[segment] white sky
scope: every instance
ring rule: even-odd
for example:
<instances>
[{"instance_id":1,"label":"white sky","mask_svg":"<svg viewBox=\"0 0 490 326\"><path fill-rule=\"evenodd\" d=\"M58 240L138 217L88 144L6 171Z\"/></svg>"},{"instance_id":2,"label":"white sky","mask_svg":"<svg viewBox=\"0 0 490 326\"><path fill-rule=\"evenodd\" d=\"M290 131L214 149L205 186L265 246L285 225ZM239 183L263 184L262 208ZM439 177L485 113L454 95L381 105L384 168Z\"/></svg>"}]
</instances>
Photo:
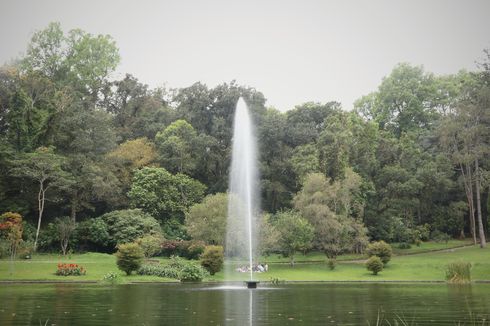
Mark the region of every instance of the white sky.
<instances>
[{"instance_id":1,"label":"white sky","mask_svg":"<svg viewBox=\"0 0 490 326\"><path fill-rule=\"evenodd\" d=\"M483 48L490 48L490 0L409 0L405 1L389 0L328 1L314 0L194 0L157 1L37 0L0 0L0 64L22 54L34 31L44 28L50 21L60 21L65 32L76 27L94 34L110 34L116 40L122 59L116 78L128 73L135 75L140 81L153 87L165 85L172 88L188 86L199 80L211 86L236 79L239 84L251 86L263 92L270 105L284 111L307 101L324 102L334 100L341 101L345 109L351 109L354 100L376 89L382 79L399 61L423 66L429 71L439 74L454 73L463 68L475 70L475 62L483 58Z\"/></svg>"}]
</instances>

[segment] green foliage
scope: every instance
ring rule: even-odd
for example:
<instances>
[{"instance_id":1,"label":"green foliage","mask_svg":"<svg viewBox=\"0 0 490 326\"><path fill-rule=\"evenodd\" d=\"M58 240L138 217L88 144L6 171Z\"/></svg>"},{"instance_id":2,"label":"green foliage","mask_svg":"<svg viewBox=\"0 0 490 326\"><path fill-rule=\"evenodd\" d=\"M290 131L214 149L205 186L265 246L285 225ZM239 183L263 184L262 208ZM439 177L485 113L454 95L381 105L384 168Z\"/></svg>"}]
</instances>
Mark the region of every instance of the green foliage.
<instances>
[{"instance_id":1,"label":"green foliage","mask_svg":"<svg viewBox=\"0 0 490 326\"><path fill-rule=\"evenodd\" d=\"M157 146L163 166L173 173L180 173L191 174L196 168L197 160L195 156L198 150L196 147L197 143L197 134L193 127L186 120L177 120L170 125L164 130L155 136L155 142Z\"/></svg>"},{"instance_id":2,"label":"green foliage","mask_svg":"<svg viewBox=\"0 0 490 326\"><path fill-rule=\"evenodd\" d=\"M86 220L78 223L77 231L79 239L81 246L91 250L105 250L110 242L111 237L109 234L107 225L102 217L99 217Z\"/></svg>"},{"instance_id":3,"label":"green foliage","mask_svg":"<svg viewBox=\"0 0 490 326\"><path fill-rule=\"evenodd\" d=\"M472 267L471 263L459 261L449 263L446 267L446 282L451 283L462 284L471 282L471 267Z\"/></svg>"},{"instance_id":4,"label":"green foliage","mask_svg":"<svg viewBox=\"0 0 490 326\"><path fill-rule=\"evenodd\" d=\"M222 246L206 246L202 255L201 256L201 265L212 275L221 270L223 266L224 258L224 251Z\"/></svg>"},{"instance_id":5,"label":"green foliage","mask_svg":"<svg viewBox=\"0 0 490 326\"><path fill-rule=\"evenodd\" d=\"M116 272L107 272L103 277L102 282L105 283L113 285L121 282L121 279L118 273Z\"/></svg>"},{"instance_id":6,"label":"green foliage","mask_svg":"<svg viewBox=\"0 0 490 326\"><path fill-rule=\"evenodd\" d=\"M144 264L137 270L137 274L140 275L149 275L167 278L175 279L179 279L180 271L179 269L174 266L158 264Z\"/></svg>"},{"instance_id":7,"label":"green foliage","mask_svg":"<svg viewBox=\"0 0 490 326\"><path fill-rule=\"evenodd\" d=\"M297 251L305 251L311 248L314 235L314 228L308 221L300 216L297 212L291 211L284 211L276 214L276 218L275 227L279 234L279 247L283 249L290 260L291 265L294 265L294 256Z\"/></svg>"},{"instance_id":8,"label":"green foliage","mask_svg":"<svg viewBox=\"0 0 490 326\"><path fill-rule=\"evenodd\" d=\"M398 244L398 248L401 249L410 249L411 247L412 246L408 243L406 242L402 242Z\"/></svg>"},{"instance_id":9,"label":"green foliage","mask_svg":"<svg viewBox=\"0 0 490 326\"><path fill-rule=\"evenodd\" d=\"M391 259L392 253L392 249L390 245L383 241L377 241L379 242L374 242L369 244L366 250L366 252L369 257L376 256L380 258L382 262L386 265Z\"/></svg>"},{"instance_id":10,"label":"green foliage","mask_svg":"<svg viewBox=\"0 0 490 326\"><path fill-rule=\"evenodd\" d=\"M117 264L118 268L123 271L129 276L133 271L137 271L140 267L143 261L144 255L143 251L139 245L135 243L127 243L118 245L118 251L116 252Z\"/></svg>"},{"instance_id":11,"label":"green foliage","mask_svg":"<svg viewBox=\"0 0 490 326\"><path fill-rule=\"evenodd\" d=\"M160 226L158 223L153 217L139 209L128 209L126 210L119 210L104 214L100 218L105 222L109 236L109 245L115 247L120 244L132 242L145 235L158 235L162 232ZM102 229L99 235L104 236Z\"/></svg>"},{"instance_id":12,"label":"green foliage","mask_svg":"<svg viewBox=\"0 0 490 326\"><path fill-rule=\"evenodd\" d=\"M58 233L58 235L60 242L61 250L63 255L66 255L67 250L69 243L70 238L76 229L76 224L74 220L72 218L68 217L63 217L55 219L55 222Z\"/></svg>"},{"instance_id":13,"label":"green foliage","mask_svg":"<svg viewBox=\"0 0 490 326\"><path fill-rule=\"evenodd\" d=\"M327 261L327 265L330 270L334 270L337 264L337 263L336 259L328 259Z\"/></svg>"},{"instance_id":14,"label":"green foliage","mask_svg":"<svg viewBox=\"0 0 490 326\"><path fill-rule=\"evenodd\" d=\"M142 266L138 269L137 273L140 275L152 275L162 277L177 279L183 282L198 282L208 275L208 274L204 268L194 262L190 261L177 257L171 257L170 261L167 265L157 264L147 264Z\"/></svg>"},{"instance_id":15,"label":"green foliage","mask_svg":"<svg viewBox=\"0 0 490 326\"><path fill-rule=\"evenodd\" d=\"M432 232L431 237L435 242L445 242L447 245L448 241L452 238L446 233L442 232L438 230L434 230L436 231Z\"/></svg>"},{"instance_id":16,"label":"green foliage","mask_svg":"<svg viewBox=\"0 0 490 326\"><path fill-rule=\"evenodd\" d=\"M372 275L377 275L379 272L383 270L383 267L384 265L380 257L376 256L371 256L366 262L366 268L374 274Z\"/></svg>"},{"instance_id":17,"label":"green foliage","mask_svg":"<svg viewBox=\"0 0 490 326\"><path fill-rule=\"evenodd\" d=\"M171 240L164 240L161 244L162 255L170 257L171 256L175 256L184 257L188 259L198 259L200 255L204 252L205 247L205 243L201 241Z\"/></svg>"},{"instance_id":18,"label":"green foliage","mask_svg":"<svg viewBox=\"0 0 490 326\"><path fill-rule=\"evenodd\" d=\"M301 215L309 221L314 227L314 234L313 245L317 250L321 250L330 258L335 258L336 256L345 252L362 252L367 244L367 231L363 224L351 216L356 200L360 185L359 176L349 169L345 169L345 179L331 183L324 175L317 173L311 174L307 176L302 189L294 198L294 205Z\"/></svg>"},{"instance_id":19,"label":"green foliage","mask_svg":"<svg viewBox=\"0 0 490 326\"><path fill-rule=\"evenodd\" d=\"M132 186L128 194L132 204L137 207L141 208L146 212L158 218L162 221L168 220L173 217L179 218L183 218L185 213L192 205L200 201L204 195L205 186L199 182L185 175L181 174L172 175L166 170L162 168L153 168L145 167L135 173Z\"/></svg>"},{"instance_id":20,"label":"green foliage","mask_svg":"<svg viewBox=\"0 0 490 326\"><path fill-rule=\"evenodd\" d=\"M203 241L209 244L220 245L224 245L226 230L225 231L228 205L228 198L227 194L221 193L206 196L202 202L192 206L186 215L185 222L186 228L189 234L193 239Z\"/></svg>"},{"instance_id":21,"label":"green foliage","mask_svg":"<svg viewBox=\"0 0 490 326\"><path fill-rule=\"evenodd\" d=\"M198 282L203 281L201 280L209 274L201 267L201 266L194 264L186 264L182 269L179 276L181 282Z\"/></svg>"},{"instance_id":22,"label":"green foliage","mask_svg":"<svg viewBox=\"0 0 490 326\"><path fill-rule=\"evenodd\" d=\"M142 248L145 257L148 258L155 256L159 254L161 250L161 245L164 239L160 234L157 234L153 235L146 235L140 238L136 239L136 243Z\"/></svg>"}]
</instances>

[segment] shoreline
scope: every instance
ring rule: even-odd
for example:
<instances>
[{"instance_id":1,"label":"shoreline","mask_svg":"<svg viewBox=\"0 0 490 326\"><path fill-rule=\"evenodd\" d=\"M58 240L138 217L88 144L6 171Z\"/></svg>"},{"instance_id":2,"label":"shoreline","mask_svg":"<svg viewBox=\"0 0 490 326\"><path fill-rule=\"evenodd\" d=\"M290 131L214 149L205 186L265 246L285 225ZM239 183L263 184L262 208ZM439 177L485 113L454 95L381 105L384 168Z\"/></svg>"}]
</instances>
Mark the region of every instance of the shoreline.
<instances>
[{"instance_id":1,"label":"shoreline","mask_svg":"<svg viewBox=\"0 0 490 326\"><path fill-rule=\"evenodd\" d=\"M440 284L455 285L442 280L378 280L374 281L368 280L322 280L318 281L300 280L290 280L288 281L280 281L277 283L270 281L260 281L261 284L275 285L288 284L297 284L306 283L310 284L321 283L341 284L352 283L359 284L357 283L374 284L384 284L388 283L393 284ZM111 285L101 281L81 280L4 280L0 280L0 284L104 284ZM193 282L167 281L130 281L126 283L116 284L116 285L139 284L170 284L174 285L177 284L214 285L237 284L242 284L246 281L215 281ZM467 284L455 284L458 285L485 284L490 284L490 280L474 280Z\"/></svg>"}]
</instances>

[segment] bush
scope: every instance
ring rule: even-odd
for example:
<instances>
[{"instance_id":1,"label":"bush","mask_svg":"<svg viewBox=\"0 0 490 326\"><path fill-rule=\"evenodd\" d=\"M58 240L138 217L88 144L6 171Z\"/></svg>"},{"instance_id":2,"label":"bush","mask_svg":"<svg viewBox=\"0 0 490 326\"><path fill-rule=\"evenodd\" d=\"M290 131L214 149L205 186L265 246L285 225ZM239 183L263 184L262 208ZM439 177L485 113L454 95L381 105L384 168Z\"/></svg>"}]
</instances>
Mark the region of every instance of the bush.
<instances>
[{"instance_id":1,"label":"bush","mask_svg":"<svg viewBox=\"0 0 490 326\"><path fill-rule=\"evenodd\" d=\"M109 246L117 247L120 244L133 242L138 238L148 235L156 235L161 234L161 228L156 219L139 209L129 209L125 210L117 210L100 216L107 226L107 231L109 235L109 240L108 242Z\"/></svg>"},{"instance_id":2,"label":"bush","mask_svg":"<svg viewBox=\"0 0 490 326\"><path fill-rule=\"evenodd\" d=\"M59 263L57 267L57 271L55 273L56 275L61 276L81 276L86 274L86 270L81 266L77 264Z\"/></svg>"},{"instance_id":3,"label":"bush","mask_svg":"<svg viewBox=\"0 0 490 326\"><path fill-rule=\"evenodd\" d=\"M367 260L366 264L366 268L374 274L372 275L377 275L378 273L379 272L383 270L383 263L381 259L377 256L372 256Z\"/></svg>"},{"instance_id":4,"label":"bush","mask_svg":"<svg viewBox=\"0 0 490 326\"><path fill-rule=\"evenodd\" d=\"M161 245L161 250L162 248L161 254L168 257L174 256L178 256L183 257L190 259L198 259L200 255L204 252L205 244L201 241L195 241L173 240L164 240Z\"/></svg>"},{"instance_id":5,"label":"bush","mask_svg":"<svg viewBox=\"0 0 490 326\"><path fill-rule=\"evenodd\" d=\"M109 238L110 238L107 225L101 217L96 218L92 218L78 223L77 231L80 244L84 249L95 251L113 251L108 249Z\"/></svg>"},{"instance_id":6,"label":"bush","mask_svg":"<svg viewBox=\"0 0 490 326\"><path fill-rule=\"evenodd\" d=\"M471 282L471 263L460 261L456 262L452 262L446 266L446 279L448 283L453 283L462 284Z\"/></svg>"},{"instance_id":7,"label":"bush","mask_svg":"<svg viewBox=\"0 0 490 326\"><path fill-rule=\"evenodd\" d=\"M169 278L177 279L183 282L190 281L200 281L208 275L205 269L193 262L183 259L179 257L171 257L169 263L165 265L161 264L147 264L142 266L137 272L140 275L150 275Z\"/></svg>"},{"instance_id":8,"label":"bush","mask_svg":"<svg viewBox=\"0 0 490 326\"><path fill-rule=\"evenodd\" d=\"M181 282L200 282L207 274L206 270L204 270L201 266L193 264L188 264L184 266L180 272L179 278Z\"/></svg>"},{"instance_id":9,"label":"bush","mask_svg":"<svg viewBox=\"0 0 490 326\"><path fill-rule=\"evenodd\" d=\"M180 272L181 271L176 268L168 265L156 264L145 264L138 269L137 274L140 275L148 275L162 277L175 279L179 279Z\"/></svg>"},{"instance_id":10,"label":"bush","mask_svg":"<svg viewBox=\"0 0 490 326\"><path fill-rule=\"evenodd\" d=\"M164 240L162 236L158 234L159 235L147 235L143 237L139 238L135 241L142 249L145 257L148 258L155 256L159 254L161 250L161 244Z\"/></svg>"},{"instance_id":11,"label":"bush","mask_svg":"<svg viewBox=\"0 0 490 326\"><path fill-rule=\"evenodd\" d=\"M446 233L442 232L438 230L435 230L432 234L432 239L436 242L445 242L447 245L448 241L452 238Z\"/></svg>"},{"instance_id":12,"label":"bush","mask_svg":"<svg viewBox=\"0 0 490 326\"><path fill-rule=\"evenodd\" d=\"M117 265L119 269L125 272L129 275L134 271L138 270L140 267L144 257L143 251L139 245L135 243L128 243L126 244L122 244L118 246L118 250L116 253L117 261Z\"/></svg>"},{"instance_id":13,"label":"bush","mask_svg":"<svg viewBox=\"0 0 490 326\"><path fill-rule=\"evenodd\" d=\"M390 245L383 241L378 241L380 242L374 242L368 245L366 252L367 253L369 257L374 256L376 256L380 258L382 262L386 265L390 260L392 255L392 249Z\"/></svg>"},{"instance_id":14,"label":"bush","mask_svg":"<svg viewBox=\"0 0 490 326\"><path fill-rule=\"evenodd\" d=\"M399 250L400 249L410 249L411 247L412 246L408 243L404 242L400 243L398 245Z\"/></svg>"},{"instance_id":15,"label":"bush","mask_svg":"<svg viewBox=\"0 0 490 326\"><path fill-rule=\"evenodd\" d=\"M337 264L337 261L334 259L328 259L327 264L327 265L330 270L334 270Z\"/></svg>"},{"instance_id":16,"label":"bush","mask_svg":"<svg viewBox=\"0 0 490 326\"><path fill-rule=\"evenodd\" d=\"M105 283L112 284L116 284L120 283L120 278L118 273L114 272L109 272L105 274L102 280Z\"/></svg>"},{"instance_id":17,"label":"bush","mask_svg":"<svg viewBox=\"0 0 490 326\"><path fill-rule=\"evenodd\" d=\"M208 246L204 248L204 252L201 256L201 265L212 275L221 270L223 266L224 258L224 251L222 246Z\"/></svg>"}]
</instances>

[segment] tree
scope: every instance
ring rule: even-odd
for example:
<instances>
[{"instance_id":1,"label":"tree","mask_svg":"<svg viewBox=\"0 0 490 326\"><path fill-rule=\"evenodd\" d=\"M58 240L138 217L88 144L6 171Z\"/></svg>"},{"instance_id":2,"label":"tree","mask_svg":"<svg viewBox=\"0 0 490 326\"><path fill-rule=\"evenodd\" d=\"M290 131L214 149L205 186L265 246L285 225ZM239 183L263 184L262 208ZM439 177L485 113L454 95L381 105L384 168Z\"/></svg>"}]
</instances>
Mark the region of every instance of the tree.
<instances>
[{"instance_id":1,"label":"tree","mask_svg":"<svg viewBox=\"0 0 490 326\"><path fill-rule=\"evenodd\" d=\"M139 238L148 235L161 236L161 228L157 221L151 216L138 209L128 209L126 210L118 210L107 213L100 217L104 222L106 226L108 235L109 235L108 244L114 248L120 244L133 242Z\"/></svg>"},{"instance_id":2,"label":"tree","mask_svg":"<svg viewBox=\"0 0 490 326\"><path fill-rule=\"evenodd\" d=\"M371 256L366 262L366 268L374 274L372 275L377 275L378 273L379 272L383 270L383 263L379 257L377 256Z\"/></svg>"},{"instance_id":3,"label":"tree","mask_svg":"<svg viewBox=\"0 0 490 326\"><path fill-rule=\"evenodd\" d=\"M48 193L49 189L66 189L70 186L72 181L69 174L63 168L64 158L54 153L52 148L40 147L35 152L23 154L20 159L13 162L14 166L10 173L20 178L31 180L38 184L37 200L38 202L38 220L35 240L34 245L34 250L36 250L41 224Z\"/></svg>"},{"instance_id":4,"label":"tree","mask_svg":"<svg viewBox=\"0 0 490 326\"><path fill-rule=\"evenodd\" d=\"M422 66L413 67L406 63L401 63L394 68L390 75L384 78L377 92L368 95L363 97L355 103L356 110L366 118L376 121L381 129L390 131L398 137L404 132L420 128L431 128L434 117L437 116L437 109L440 104L436 90L437 88L437 82L433 74L425 72Z\"/></svg>"},{"instance_id":5,"label":"tree","mask_svg":"<svg viewBox=\"0 0 490 326\"><path fill-rule=\"evenodd\" d=\"M205 190L205 186L199 182L185 175L181 174L172 175L166 170L162 168L155 168L145 167L135 173L132 185L128 195L133 206L141 208L145 211L163 221L169 220L173 217L183 220L185 214L190 207L201 200Z\"/></svg>"},{"instance_id":6,"label":"tree","mask_svg":"<svg viewBox=\"0 0 490 326\"><path fill-rule=\"evenodd\" d=\"M143 261L144 257L143 251L139 245L135 243L127 243L125 244L120 244L116 253L117 263L118 268L123 271L129 276L134 271L138 270L141 265Z\"/></svg>"},{"instance_id":7,"label":"tree","mask_svg":"<svg viewBox=\"0 0 490 326\"><path fill-rule=\"evenodd\" d=\"M340 180L331 184L327 178L323 175L318 173L314 173L307 176L300 192L298 192L294 198L294 206L296 210L314 226L314 234L313 245L317 250L321 250L330 258L334 258L338 255L345 252L356 252L361 251L367 242L366 229L362 223L351 216L351 210L345 209L352 206L352 196L350 201L345 198L344 203L341 202L342 196L349 192L343 189L349 189L349 183L343 184ZM351 190L356 189L354 186Z\"/></svg>"},{"instance_id":8,"label":"tree","mask_svg":"<svg viewBox=\"0 0 490 326\"><path fill-rule=\"evenodd\" d=\"M63 218L58 218L55 220L56 226L58 233L61 248L63 256L64 255L66 255L67 250L69 243L70 238L74 232L76 228L76 223L72 218L68 217L61 217Z\"/></svg>"},{"instance_id":9,"label":"tree","mask_svg":"<svg viewBox=\"0 0 490 326\"><path fill-rule=\"evenodd\" d=\"M201 265L212 275L221 270L223 266L224 258L224 251L222 246L206 246L202 255L201 256Z\"/></svg>"},{"instance_id":10,"label":"tree","mask_svg":"<svg viewBox=\"0 0 490 326\"><path fill-rule=\"evenodd\" d=\"M138 169L148 166L152 166L157 156L157 154L154 143L143 137L127 141L121 144L115 149L107 154L106 155L109 164L115 165L115 170L114 172L118 179L121 185L123 194L129 191L134 173Z\"/></svg>"},{"instance_id":11,"label":"tree","mask_svg":"<svg viewBox=\"0 0 490 326\"><path fill-rule=\"evenodd\" d=\"M221 193L206 196L201 203L198 203L192 206L186 214L185 219L185 224L188 232L191 237L196 240L201 240L209 244L223 246L225 241L228 204L228 198L227 194Z\"/></svg>"},{"instance_id":12,"label":"tree","mask_svg":"<svg viewBox=\"0 0 490 326\"><path fill-rule=\"evenodd\" d=\"M488 152L488 141L489 137L488 126L490 122L490 116L488 111L490 88L477 76L473 74L472 78L465 79L466 85L459 101L453 111L446 116L439 130L441 144L453 163L457 166L462 178L468 204L470 220L470 225L475 245L476 243L476 232L475 213L477 214L478 230L480 241L480 246L483 248L486 244L481 209L481 175L480 160L486 156Z\"/></svg>"},{"instance_id":13,"label":"tree","mask_svg":"<svg viewBox=\"0 0 490 326\"><path fill-rule=\"evenodd\" d=\"M68 84L80 93L87 106L96 106L101 91L108 83L107 78L115 69L120 61L120 57L115 43L109 35L92 35L79 29L70 30L67 35L64 34L59 23L50 23L46 29L36 32L32 38L25 57L22 61L22 69L28 72L36 71L61 84Z\"/></svg>"},{"instance_id":14,"label":"tree","mask_svg":"<svg viewBox=\"0 0 490 326\"><path fill-rule=\"evenodd\" d=\"M0 215L0 234L5 233L5 237L9 244L9 249L11 260L15 259L18 248L22 241L23 226L22 221L22 217L19 213L7 212Z\"/></svg>"},{"instance_id":15,"label":"tree","mask_svg":"<svg viewBox=\"0 0 490 326\"><path fill-rule=\"evenodd\" d=\"M164 130L156 134L155 142L159 151L162 164L166 169L174 173L181 173L190 174L196 169L196 159L195 154L199 149L195 147L197 139L197 134L193 127L189 123L184 120L177 120L170 125Z\"/></svg>"},{"instance_id":16,"label":"tree","mask_svg":"<svg viewBox=\"0 0 490 326\"><path fill-rule=\"evenodd\" d=\"M305 252L307 250L311 247L314 234L314 227L297 213L293 211L284 211L276 214L276 219L275 226L279 233L279 245L280 247L290 259L291 266L294 266L294 256L297 251Z\"/></svg>"},{"instance_id":17,"label":"tree","mask_svg":"<svg viewBox=\"0 0 490 326\"><path fill-rule=\"evenodd\" d=\"M384 265L386 265L391 259L392 253L392 249L390 245L383 241L378 241L380 242L374 242L368 245L367 249L366 251L369 257L376 256L380 258Z\"/></svg>"}]
</instances>

